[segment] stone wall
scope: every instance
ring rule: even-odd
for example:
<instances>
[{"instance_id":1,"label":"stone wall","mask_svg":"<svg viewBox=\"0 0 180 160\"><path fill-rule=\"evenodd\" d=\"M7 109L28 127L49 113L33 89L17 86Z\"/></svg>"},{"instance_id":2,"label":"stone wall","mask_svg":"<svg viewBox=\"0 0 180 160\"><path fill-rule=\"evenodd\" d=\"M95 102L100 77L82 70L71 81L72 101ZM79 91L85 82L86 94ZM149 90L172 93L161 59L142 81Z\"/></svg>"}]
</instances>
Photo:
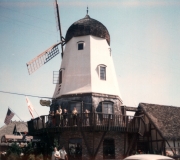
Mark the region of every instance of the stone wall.
<instances>
[{"instance_id":1,"label":"stone wall","mask_svg":"<svg viewBox=\"0 0 180 160\"><path fill-rule=\"evenodd\" d=\"M122 115L121 108L122 103L119 97L117 96L103 94L97 93L84 93L86 94L69 95L63 96L57 99L53 100L51 107L50 105L50 110L53 111L55 111L60 105L62 108L63 109L68 109L66 110L70 111L70 105L71 103L76 101L78 102L82 102L82 108L83 112L87 109L92 113L97 112L97 108L100 107L101 103L102 102L106 101L107 102L112 102L113 104L113 106L114 114L121 115Z\"/></svg>"},{"instance_id":2,"label":"stone wall","mask_svg":"<svg viewBox=\"0 0 180 160\"><path fill-rule=\"evenodd\" d=\"M68 132L64 132L59 135L60 136L59 138L60 146L65 146L67 152L69 152L69 139L74 138L81 138L82 140L82 160L91 160L92 158L89 153L85 142L81 133L82 132L76 132L66 131ZM124 150L124 134L119 132L110 132L110 131L106 133L104 139L107 138L113 138L115 143L115 159L121 160L122 158L123 160ZM95 152L99 144L104 133L105 132L94 132L94 137L93 136L93 132L84 132L84 136L89 146L91 154L92 152L93 154L93 147ZM95 160L99 160L103 159L103 140L102 142L98 152L95 158ZM94 138L94 143L93 144L93 140Z\"/></svg>"}]
</instances>

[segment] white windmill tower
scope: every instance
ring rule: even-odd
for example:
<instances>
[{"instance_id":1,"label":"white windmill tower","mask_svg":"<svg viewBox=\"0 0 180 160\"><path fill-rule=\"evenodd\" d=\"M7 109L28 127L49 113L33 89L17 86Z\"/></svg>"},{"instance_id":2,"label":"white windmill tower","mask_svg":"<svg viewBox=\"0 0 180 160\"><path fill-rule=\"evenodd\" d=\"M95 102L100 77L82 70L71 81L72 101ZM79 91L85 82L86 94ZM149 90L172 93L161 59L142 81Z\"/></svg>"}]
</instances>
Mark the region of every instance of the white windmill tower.
<instances>
[{"instance_id":1,"label":"white windmill tower","mask_svg":"<svg viewBox=\"0 0 180 160\"><path fill-rule=\"evenodd\" d=\"M59 75L59 81L56 85L53 97L54 99L53 104L56 104L51 109L53 111L55 106L60 105L64 108L68 109L70 113L75 105L78 111L83 113L86 108L92 112L100 112L112 114L121 114L119 109L122 104L122 99L121 99L118 85L111 53L110 44L110 36L108 31L104 25L98 21L91 18L88 14L88 8L87 10L87 14L84 18L77 21L72 24L69 28L64 39L62 36L60 26L59 14L57 15L58 19L61 41L60 43L54 45L49 49L44 52L39 56L34 59L27 64L30 73L34 72L33 66L39 67L41 65L35 65L35 61L41 61L42 57L46 57L42 64L44 64L56 55L58 51L57 46L61 43L62 53L62 62L60 66ZM64 52L63 49L63 45L66 44ZM57 10L57 14L58 12L57 0L56 2Z\"/></svg>"}]
</instances>

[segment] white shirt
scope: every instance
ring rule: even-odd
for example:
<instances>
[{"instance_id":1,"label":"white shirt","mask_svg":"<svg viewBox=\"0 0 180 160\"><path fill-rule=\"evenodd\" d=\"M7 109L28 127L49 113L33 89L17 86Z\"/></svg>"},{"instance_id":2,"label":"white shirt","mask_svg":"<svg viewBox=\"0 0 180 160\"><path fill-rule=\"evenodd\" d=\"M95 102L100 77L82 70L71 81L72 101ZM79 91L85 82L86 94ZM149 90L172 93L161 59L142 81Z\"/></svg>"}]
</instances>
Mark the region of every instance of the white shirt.
<instances>
[{"instance_id":1,"label":"white shirt","mask_svg":"<svg viewBox=\"0 0 180 160\"><path fill-rule=\"evenodd\" d=\"M56 160L55 154L56 156L60 156L60 155L59 151L53 151L52 154L51 160Z\"/></svg>"},{"instance_id":2,"label":"white shirt","mask_svg":"<svg viewBox=\"0 0 180 160\"><path fill-rule=\"evenodd\" d=\"M67 155L66 151L61 149L60 151L59 149L60 157L61 159L65 159L66 154Z\"/></svg>"}]
</instances>

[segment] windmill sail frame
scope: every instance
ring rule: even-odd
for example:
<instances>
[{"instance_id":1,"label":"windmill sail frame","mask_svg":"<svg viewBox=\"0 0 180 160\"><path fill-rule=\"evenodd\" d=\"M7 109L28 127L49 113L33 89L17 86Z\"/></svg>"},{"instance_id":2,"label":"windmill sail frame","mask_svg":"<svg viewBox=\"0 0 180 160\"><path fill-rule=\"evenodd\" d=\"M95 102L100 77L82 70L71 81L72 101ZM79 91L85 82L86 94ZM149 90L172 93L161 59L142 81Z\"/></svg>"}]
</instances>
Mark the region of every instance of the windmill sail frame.
<instances>
[{"instance_id":1,"label":"windmill sail frame","mask_svg":"<svg viewBox=\"0 0 180 160\"><path fill-rule=\"evenodd\" d=\"M59 54L58 44L59 45L61 45L61 52L62 50L61 56L63 59L63 47L65 44L65 40L63 36L62 35L60 19L59 13L59 9L58 5L57 0L55 0L56 11L57 15L58 24L58 28L60 32L60 41L62 42L60 42L56 44L55 44L49 48L33 59L26 64L27 66L29 75L36 71L38 69L43 65L49 61L53 58L58 54Z\"/></svg>"},{"instance_id":2,"label":"windmill sail frame","mask_svg":"<svg viewBox=\"0 0 180 160\"><path fill-rule=\"evenodd\" d=\"M49 48L33 59L26 64L28 69L29 75L36 71L38 69L43 65L46 63L58 54L59 54L59 52L58 45L62 43L63 42L60 42L54 45Z\"/></svg>"},{"instance_id":3,"label":"windmill sail frame","mask_svg":"<svg viewBox=\"0 0 180 160\"><path fill-rule=\"evenodd\" d=\"M59 9L58 5L57 0L55 0L56 8L57 18L58 22L57 20L58 24L58 26L60 33L60 39L61 41L65 41L64 37L62 35L61 26L59 13ZM61 44L61 49L62 51L61 56L63 59L63 44Z\"/></svg>"}]
</instances>

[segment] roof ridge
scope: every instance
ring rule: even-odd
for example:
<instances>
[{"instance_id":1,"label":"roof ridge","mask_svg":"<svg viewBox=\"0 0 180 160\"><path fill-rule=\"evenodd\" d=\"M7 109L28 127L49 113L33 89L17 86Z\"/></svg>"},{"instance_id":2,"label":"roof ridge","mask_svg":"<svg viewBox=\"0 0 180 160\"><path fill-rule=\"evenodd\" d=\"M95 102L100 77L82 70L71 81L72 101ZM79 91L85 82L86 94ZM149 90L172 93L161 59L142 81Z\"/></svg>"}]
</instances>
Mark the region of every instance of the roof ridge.
<instances>
[{"instance_id":1,"label":"roof ridge","mask_svg":"<svg viewBox=\"0 0 180 160\"><path fill-rule=\"evenodd\" d=\"M180 106L178 107L179 106L166 105L159 104L151 103L147 103L141 102L140 104L139 102L139 106L141 104L147 104L145 105L149 104L147 105L153 105L160 106L169 107L180 108Z\"/></svg>"}]
</instances>

